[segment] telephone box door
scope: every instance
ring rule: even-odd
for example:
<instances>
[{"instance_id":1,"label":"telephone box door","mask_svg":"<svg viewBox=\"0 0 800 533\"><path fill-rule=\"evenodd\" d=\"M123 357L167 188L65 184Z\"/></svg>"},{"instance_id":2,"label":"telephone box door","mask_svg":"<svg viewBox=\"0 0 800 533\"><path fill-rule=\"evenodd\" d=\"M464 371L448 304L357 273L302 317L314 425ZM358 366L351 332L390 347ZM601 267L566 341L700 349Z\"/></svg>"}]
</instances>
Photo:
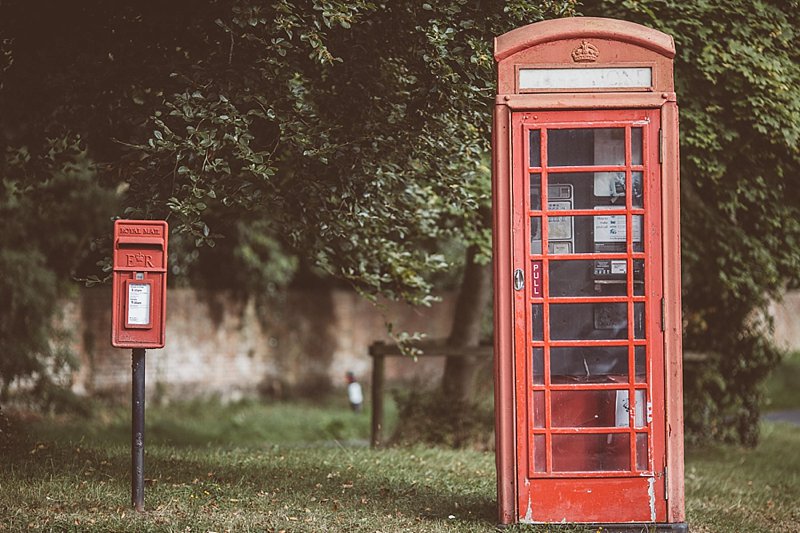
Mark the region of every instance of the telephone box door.
<instances>
[{"instance_id":1,"label":"telephone box door","mask_svg":"<svg viewBox=\"0 0 800 533\"><path fill-rule=\"evenodd\" d=\"M662 317L661 199L659 157L659 109L519 112L512 113L513 243L518 504L519 520L527 522L662 522L667 519L664 482L665 460L664 367Z\"/></svg>"}]
</instances>

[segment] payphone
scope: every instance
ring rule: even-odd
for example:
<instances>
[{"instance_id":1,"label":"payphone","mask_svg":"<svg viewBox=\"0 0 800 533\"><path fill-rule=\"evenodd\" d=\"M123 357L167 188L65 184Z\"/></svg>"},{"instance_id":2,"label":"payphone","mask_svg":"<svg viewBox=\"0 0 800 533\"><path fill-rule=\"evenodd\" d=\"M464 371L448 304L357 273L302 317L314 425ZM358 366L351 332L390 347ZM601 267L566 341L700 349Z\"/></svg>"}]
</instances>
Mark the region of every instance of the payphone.
<instances>
[{"instance_id":1,"label":"payphone","mask_svg":"<svg viewBox=\"0 0 800 533\"><path fill-rule=\"evenodd\" d=\"M514 30L495 39L498 85L493 134L493 200L494 216L496 420L499 518L501 522L614 524L620 527L655 524L659 531L685 531L683 500L677 114L672 75L673 40L665 34L629 22L591 18L575 18L541 22Z\"/></svg>"}]
</instances>

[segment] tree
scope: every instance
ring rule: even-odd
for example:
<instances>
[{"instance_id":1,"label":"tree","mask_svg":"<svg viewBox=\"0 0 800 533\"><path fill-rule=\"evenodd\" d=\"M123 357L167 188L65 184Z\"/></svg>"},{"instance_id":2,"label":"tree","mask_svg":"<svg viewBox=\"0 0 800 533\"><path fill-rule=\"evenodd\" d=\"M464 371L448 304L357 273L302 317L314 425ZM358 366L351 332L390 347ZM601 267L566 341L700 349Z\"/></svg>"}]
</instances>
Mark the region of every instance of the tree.
<instances>
[{"instance_id":1,"label":"tree","mask_svg":"<svg viewBox=\"0 0 800 533\"><path fill-rule=\"evenodd\" d=\"M425 305L432 300L430 274L449 267L437 248L442 240L461 239L471 248L468 269L488 261L488 167L490 107L494 90L491 38L519 25L568 13L573 2L481 1L402 2L285 0L263 3L241 0L160 3L148 2L116 6L94 0L79 6L33 2L4 4L2 18L13 64L8 71L0 108L6 121L3 135L18 146L41 146L44 136L81 135L98 172L97 183L107 190L120 190L127 217L169 217L172 227L197 246L213 247L225 237L264 238L254 254L245 255L256 278L273 275L262 263L278 264L290 249L373 298L380 295ZM243 275L243 284L260 284Z\"/></svg>"},{"instance_id":2,"label":"tree","mask_svg":"<svg viewBox=\"0 0 800 533\"><path fill-rule=\"evenodd\" d=\"M681 116L682 234L685 334L685 348L711 354L705 369L688 368L685 377L687 391L686 424L693 434L756 443L761 396L759 385L779 359L779 352L768 340L770 325L766 307L770 298L779 298L785 289L797 285L800 260L800 49L797 45L800 22L800 4L795 0L670 2L655 0L613 2L589 0L584 3L584 13L627 19L662 30L675 38L677 52L675 74Z\"/></svg>"},{"instance_id":3,"label":"tree","mask_svg":"<svg viewBox=\"0 0 800 533\"><path fill-rule=\"evenodd\" d=\"M480 339L480 323L490 295L489 258L489 171L485 163L489 147L490 102L494 92L494 67L490 46L492 37L518 25L567 12L571 3L538 5L522 2L497 3L453 1L429 4L415 2L383 4L357 2L328 5L321 14L311 6L289 12L281 2L264 9L244 3L234 4L234 17L216 22L229 38L210 48L202 67L182 75L187 87L165 101L151 138L141 145L146 157L135 160L129 176L136 206L165 205L180 218L181 228L202 241L214 242L204 214L241 206L259 213L257 217L331 274L347 280L371 298L378 294L419 304L430 302L429 273L449 266L437 251L438 240L457 237L468 245L464 282L449 343L459 346L476 345ZM456 397L468 400L478 361L449 357L443 386ZM162 175L161 188L141 176Z\"/></svg>"},{"instance_id":4,"label":"tree","mask_svg":"<svg viewBox=\"0 0 800 533\"><path fill-rule=\"evenodd\" d=\"M43 404L55 407L64 406L64 397L52 379L73 363L65 342L67 334L56 326L58 299L76 289L73 279L97 259L98 251L92 247L92 236L110 216L115 200L113 192L96 186L94 171L78 138L56 138L45 142L41 151L26 147L6 147L0 162L0 218L3 230L0 234L0 351L0 402L7 399L10 386L15 380L28 379Z\"/></svg>"}]
</instances>

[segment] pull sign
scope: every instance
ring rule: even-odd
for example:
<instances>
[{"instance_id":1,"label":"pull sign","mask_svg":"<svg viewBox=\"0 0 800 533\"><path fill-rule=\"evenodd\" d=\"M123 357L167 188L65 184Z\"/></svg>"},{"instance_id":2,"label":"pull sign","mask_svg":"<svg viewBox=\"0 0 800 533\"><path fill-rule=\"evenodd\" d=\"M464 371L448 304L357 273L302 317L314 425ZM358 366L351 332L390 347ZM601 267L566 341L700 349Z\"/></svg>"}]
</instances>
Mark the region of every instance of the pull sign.
<instances>
[{"instance_id":1,"label":"pull sign","mask_svg":"<svg viewBox=\"0 0 800 533\"><path fill-rule=\"evenodd\" d=\"M516 269L514 272L514 289L518 291L522 290L524 287L524 274L522 269Z\"/></svg>"},{"instance_id":2,"label":"pull sign","mask_svg":"<svg viewBox=\"0 0 800 533\"><path fill-rule=\"evenodd\" d=\"M542 291L542 261L533 261L531 265L531 296L539 298L543 296Z\"/></svg>"}]
</instances>

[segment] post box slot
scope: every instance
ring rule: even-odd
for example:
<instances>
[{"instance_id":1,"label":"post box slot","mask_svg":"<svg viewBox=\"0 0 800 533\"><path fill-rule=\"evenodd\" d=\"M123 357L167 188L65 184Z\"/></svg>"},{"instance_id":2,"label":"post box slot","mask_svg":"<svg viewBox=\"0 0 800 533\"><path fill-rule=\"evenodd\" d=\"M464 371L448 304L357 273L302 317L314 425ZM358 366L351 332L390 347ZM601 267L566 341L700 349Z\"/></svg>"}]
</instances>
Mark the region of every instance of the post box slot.
<instances>
[{"instance_id":1,"label":"post box slot","mask_svg":"<svg viewBox=\"0 0 800 533\"><path fill-rule=\"evenodd\" d=\"M165 241L161 238L155 237L119 237L117 240L117 246L121 247L125 245L138 246L155 246L162 249Z\"/></svg>"}]
</instances>

